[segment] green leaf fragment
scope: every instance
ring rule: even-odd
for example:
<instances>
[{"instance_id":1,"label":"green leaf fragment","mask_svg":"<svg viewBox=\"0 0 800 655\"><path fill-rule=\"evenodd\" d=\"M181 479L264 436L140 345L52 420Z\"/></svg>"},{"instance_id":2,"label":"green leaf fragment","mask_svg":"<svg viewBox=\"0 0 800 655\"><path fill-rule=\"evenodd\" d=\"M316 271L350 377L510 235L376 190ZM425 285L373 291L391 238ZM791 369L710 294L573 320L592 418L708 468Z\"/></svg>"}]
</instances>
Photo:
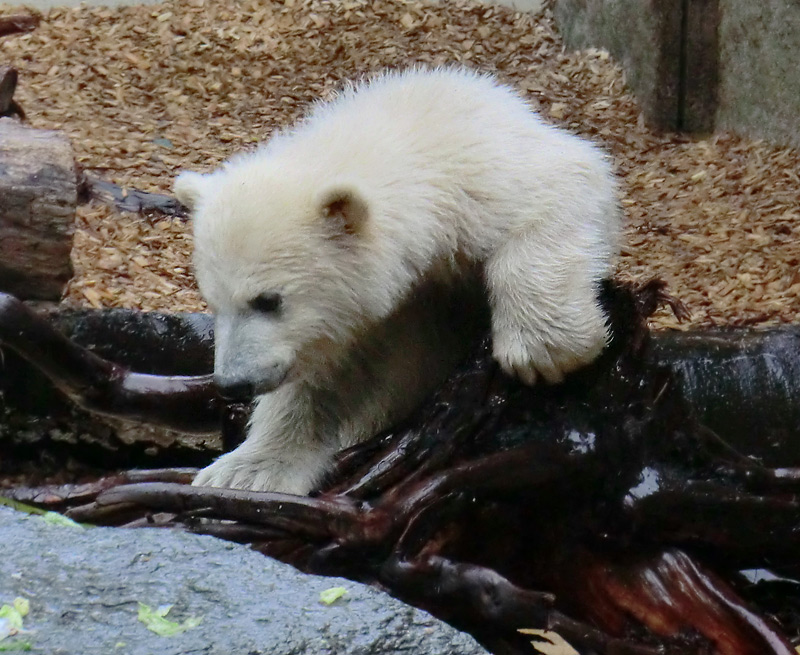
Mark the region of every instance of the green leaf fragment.
<instances>
[{"instance_id":1,"label":"green leaf fragment","mask_svg":"<svg viewBox=\"0 0 800 655\"><path fill-rule=\"evenodd\" d=\"M43 514L42 518L49 524L67 527L75 527L83 529L83 526L63 515L56 512L48 511Z\"/></svg>"},{"instance_id":2,"label":"green leaf fragment","mask_svg":"<svg viewBox=\"0 0 800 655\"><path fill-rule=\"evenodd\" d=\"M322 591L319 596L320 602L326 605L330 605L342 597L347 593L347 589L344 587L334 587Z\"/></svg>"},{"instance_id":3,"label":"green leaf fragment","mask_svg":"<svg viewBox=\"0 0 800 655\"><path fill-rule=\"evenodd\" d=\"M23 628L23 615L17 608L12 605L4 604L0 609L0 623L1 621L4 629L1 634L0 639L6 636L15 634Z\"/></svg>"},{"instance_id":4,"label":"green leaf fragment","mask_svg":"<svg viewBox=\"0 0 800 655\"><path fill-rule=\"evenodd\" d=\"M18 642L10 642L0 643L0 652L26 652L32 650L32 646L31 642L23 641Z\"/></svg>"},{"instance_id":5,"label":"green leaf fragment","mask_svg":"<svg viewBox=\"0 0 800 655\"><path fill-rule=\"evenodd\" d=\"M31 643L27 641L5 641L6 637L13 636L23 632L23 618L30 612L30 603L26 598L18 597L12 601L12 604L5 604L0 607L0 643L0 652L11 652L30 651L32 647Z\"/></svg>"},{"instance_id":6,"label":"green leaf fragment","mask_svg":"<svg viewBox=\"0 0 800 655\"><path fill-rule=\"evenodd\" d=\"M21 511L30 514L44 515L47 511L31 505L29 505L0 495L0 505L9 507L17 511Z\"/></svg>"},{"instance_id":7,"label":"green leaf fragment","mask_svg":"<svg viewBox=\"0 0 800 655\"><path fill-rule=\"evenodd\" d=\"M18 612L21 617L25 617L29 613L30 609L30 603L26 598L18 597L13 600L12 607Z\"/></svg>"},{"instance_id":8,"label":"green leaf fragment","mask_svg":"<svg viewBox=\"0 0 800 655\"><path fill-rule=\"evenodd\" d=\"M154 609L143 603L139 602L138 619L141 622L151 631L160 636L170 636L182 633L190 629L199 626L203 617L190 617L180 623L165 618L172 608L172 605L163 605Z\"/></svg>"},{"instance_id":9,"label":"green leaf fragment","mask_svg":"<svg viewBox=\"0 0 800 655\"><path fill-rule=\"evenodd\" d=\"M2 496L0 496L0 506L6 506L12 509L33 515L39 515L47 522L52 524L65 526L86 528L86 526L76 522L59 513L46 510Z\"/></svg>"}]
</instances>

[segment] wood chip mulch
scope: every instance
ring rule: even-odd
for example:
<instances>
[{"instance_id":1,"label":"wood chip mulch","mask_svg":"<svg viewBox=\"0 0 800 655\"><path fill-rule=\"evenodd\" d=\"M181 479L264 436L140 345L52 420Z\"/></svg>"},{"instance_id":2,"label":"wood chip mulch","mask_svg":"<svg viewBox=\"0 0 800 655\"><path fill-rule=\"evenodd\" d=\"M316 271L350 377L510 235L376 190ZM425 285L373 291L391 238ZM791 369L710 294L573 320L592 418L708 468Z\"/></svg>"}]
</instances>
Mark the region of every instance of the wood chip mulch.
<instances>
[{"instance_id":1,"label":"wood chip mulch","mask_svg":"<svg viewBox=\"0 0 800 655\"><path fill-rule=\"evenodd\" d=\"M535 16L464 1L431 3L415 0L174 0L163 4L124 8L53 9L34 32L0 39L0 62L20 70L17 98L35 127L62 129L72 140L80 165L97 176L148 191L168 193L175 173L183 168L206 171L237 150L249 147L299 116L309 101L330 96L343 81L388 67L459 62L496 74L519 89L547 119L601 143L612 155L622 179L622 201L627 214L626 241L618 267L627 278L663 277L693 313L689 326L728 324L766 325L796 320L800 306L799 152L725 134L699 139L657 134L645 126L634 99L626 92L623 74L605 52L593 50L578 53L565 51L547 11ZM66 301L91 306L117 306L178 311L204 308L190 273L191 234L185 220L124 215L96 202L80 208L74 255L76 274ZM656 317L656 326L675 326L675 320L665 312ZM0 4L0 15L13 11Z\"/></svg>"}]
</instances>

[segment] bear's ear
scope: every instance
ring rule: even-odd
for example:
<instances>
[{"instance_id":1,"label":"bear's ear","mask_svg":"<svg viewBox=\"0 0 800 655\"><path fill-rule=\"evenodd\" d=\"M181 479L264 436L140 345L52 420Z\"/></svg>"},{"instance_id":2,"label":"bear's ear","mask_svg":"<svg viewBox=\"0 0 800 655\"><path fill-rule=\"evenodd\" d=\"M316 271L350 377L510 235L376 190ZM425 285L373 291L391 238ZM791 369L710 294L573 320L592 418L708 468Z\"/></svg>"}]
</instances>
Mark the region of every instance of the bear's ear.
<instances>
[{"instance_id":1,"label":"bear's ear","mask_svg":"<svg viewBox=\"0 0 800 655\"><path fill-rule=\"evenodd\" d=\"M208 185L208 182L205 175L199 173L184 171L178 175L173 186L173 190L179 202L191 210L195 209Z\"/></svg>"},{"instance_id":2,"label":"bear's ear","mask_svg":"<svg viewBox=\"0 0 800 655\"><path fill-rule=\"evenodd\" d=\"M333 224L336 234L356 235L361 234L368 218L368 208L366 203L357 191L349 186L337 186L324 193L321 197L320 206L323 219Z\"/></svg>"}]
</instances>

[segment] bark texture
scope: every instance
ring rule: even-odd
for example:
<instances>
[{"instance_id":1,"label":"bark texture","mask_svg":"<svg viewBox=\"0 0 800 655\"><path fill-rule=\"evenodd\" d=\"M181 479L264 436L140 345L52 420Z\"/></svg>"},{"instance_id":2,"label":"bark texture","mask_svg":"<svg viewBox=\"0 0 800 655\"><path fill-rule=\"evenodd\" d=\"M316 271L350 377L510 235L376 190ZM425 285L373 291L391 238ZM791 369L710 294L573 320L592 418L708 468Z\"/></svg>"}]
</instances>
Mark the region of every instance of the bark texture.
<instances>
[{"instance_id":1,"label":"bark texture","mask_svg":"<svg viewBox=\"0 0 800 655\"><path fill-rule=\"evenodd\" d=\"M15 69L8 66L0 65L0 117L17 115L24 119L24 113L19 105L14 101L13 97L16 87L18 75Z\"/></svg>"},{"instance_id":2,"label":"bark texture","mask_svg":"<svg viewBox=\"0 0 800 655\"><path fill-rule=\"evenodd\" d=\"M56 132L32 129L9 119L0 119L0 290L12 293L23 299L58 300L73 273L70 257L78 192L78 175L71 146L66 138Z\"/></svg>"},{"instance_id":3,"label":"bark texture","mask_svg":"<svg viewBox=\"0 0 800 655\"><path fill-rule=\"evenodd\" d=\"M504 376L492 360L488 338L417 412L395 428L341 454L330 476L311 497L187 486L190 470L128 472L81 485L16 488L3 495L63 511L76 520L111 525L178 527L242 542L305 571L369 582L468 631L497 655L530 654L530 642L518 629L556 630L583 655L793 655L800 640L796 558L800 541L800 468L767 466L696 420L675 370L651 364L652 339L644 320L665 297L659 282L632 289L608 283L602 291L614 338L601 358L557 387L526 387ZM176 421L183 392L163 393L178 380L130 373L49 334L48 326L11 298L0 304L0 340L43 370L69 396L90 409ZM755 588L740 571L770 572Z\"/></svg>"}]
</instances>

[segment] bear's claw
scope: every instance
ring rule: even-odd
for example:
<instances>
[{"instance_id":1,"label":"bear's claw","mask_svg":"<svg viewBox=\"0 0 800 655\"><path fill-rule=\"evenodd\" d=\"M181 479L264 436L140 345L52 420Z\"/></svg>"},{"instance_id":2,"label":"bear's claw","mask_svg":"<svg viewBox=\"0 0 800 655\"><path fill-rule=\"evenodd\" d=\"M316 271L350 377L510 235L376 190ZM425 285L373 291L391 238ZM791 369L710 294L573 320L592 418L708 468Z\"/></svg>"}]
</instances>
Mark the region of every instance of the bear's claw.
<instances>
[{"instance_id":1,"label":"bear's claw","mask_svg":"<svg viewBox=\"0 0 800 655\"><path fill-rule=\"evenodd\" d=\"M584 334L576 338L563 338L560 344L546 343L539 338L526 340L519 334L509 339L495 336L494 357L505 373L528 385L534 385L540 376L549 384L557 384L563 382L565 375L591 363L599 356L607 342L606 332L604 328L593 339Z\"/></svg>"}]
</instances>

